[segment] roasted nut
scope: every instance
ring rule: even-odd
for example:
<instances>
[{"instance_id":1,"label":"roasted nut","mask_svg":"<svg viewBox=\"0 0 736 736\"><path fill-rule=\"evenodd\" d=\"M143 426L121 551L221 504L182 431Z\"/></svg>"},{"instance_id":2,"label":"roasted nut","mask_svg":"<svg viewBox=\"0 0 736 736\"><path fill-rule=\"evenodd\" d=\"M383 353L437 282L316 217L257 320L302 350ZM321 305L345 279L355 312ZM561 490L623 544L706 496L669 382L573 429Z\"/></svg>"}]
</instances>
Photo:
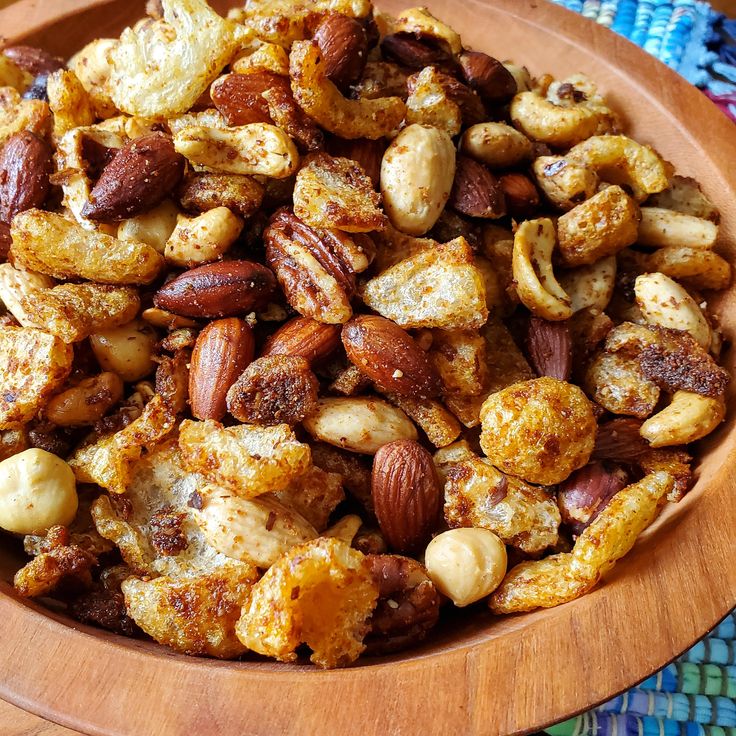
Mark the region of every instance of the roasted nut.
<instances>
[{"instance_id":1,"label":"roasted nut","mask_svg":"<svg viewBox=\"0 0 736 736\"><path fill-rule=\"evenodd\" d=\"M156 292L154 299L154 305L180 315L197 318L207 317L212 318L231 316L246 313L267 304L276 287L276 280L269 269L257 263L241 260L209 264L189 270L167 283Z\"/></svg>"},{"instance_id":2,"label":"roasted nut","mask_svg":"<svg viewBox=\"0 0 736 736\"><path fill-rule=\"evenodd\" d=\"M76 515L78 504L74 474L66 463L56 456L43 450L31 448L0 462L0 529L19 534L44 534L52 525L69 525Z\"/></svg>"},{"instance_id":3,"label":"roasted nut","mask_svg":"<svg viewBox=\"0 0 736 736\"><path fill-rule=\"evenodd\" d=\"M493 464L505 472L520 477L529 482L549 485L561 482L575 470L587 463L594 446L596 424L591 405L579 387L551 378L546 377L513 385L490 396L483 405L481 412L482 431L480 440L483 450Z\"/></svg>"},{"instance_id":4,"label":"roasted nut","mask_svg":"<svg viewBox=\"0 0 736 736\"><path fill-rule=\"evenodd\" d=\"M663 208L679 212L718 223L720 218L719 211L702 191L699 184L691 178L676 175L671 177L669 187L661 192L653 195L647 199L647 206Z\"/></svg>"},{"instance_id":5,"label":"roasted nut","mask_svg":"<svg viewBox=\"0 0 736 736\"><path fill-rule=\"evenodd\" d=\"M533 162L533 170L539 187L550 202L560 209L567 211L595 194L598 183L598 177L594 171L583 164L571 161L561 156L540 156Z\"/></svg>"},{"instance_id":6,"label":"roasted nut","mask_svg":"<svg viewBox=\"0 0 736 736\"><path fill-rule=\"evenodd\" d=\"M510 100L517 93L517 84L513 75L497 60L482 52L465 50L458 57L460 68L464 81L486 101L493 104L502 104Z\"/></svg>"},{"instance_id":7,"label":"roasted nut","mask_svg":"<svg viewBox=\"0 0 736 736\"><path fill-rule=\"evenodd\" d=\"M713 251L686 247L663 247L650 254L636 254L644 271L659 272L696 289L708 289L719 290L727 288L731 281L731 266L727 261Z\"/></svg>"},{"instance_id":8,"label":"roasted nut","mask_svg":"<svg viewBox=\"0 0 736 736\"><path fill-rule=\"evenodd\" d=\"M342 328L342 341L349 359L365 374L378 384L384 390L418 398L425 398L436 395L440 389L439 378L426 353L422 351L409 334L389 320L382 317L365 315L354 318Z\"/></svg>"},{"instance_id":9,"label":"roasted nut","mask_svg":"<svg viewBox=\"0 0 736 736\"><path fill-rule=\"evenodd\" d=\"M471 158L461 155L456 158L455 178L448 202L450 207L467 216L494 219L502 217L506 212L506 202L500 182L481 164Z\"/></svg>"},{"instance_id":10,"label":"roasted nut","mask_svg":"<svg viewBox=\"0 0 736 736\"><path fill-rule=\"evenodd\" d=\"M458 33L449 26L431 14L426 7L415 7L403 11L394 21L394 27L398 33L413 34L418 37L427 40L444 49L450 54L455 55L459 54L462 49L461 39Z\"/></svg>"},{"instance_id":11,"label":"roasted nut","mask_svg":"<svg viewBox=\"0 0 736 736\"><path fill-rule=\"evenodd\" d=\"M136 217L124 220L119 224L117 234L118 239L125 242L140 242L149 245L162 255L164 254L166 243L176 227L179 211L175 204L170 200L165 200L160 205Z\"/></svg>"},{"instance_id":12,"label":"roasted nut","mask_svg":"<svg viewBox=\"0 0 736 736\"><path fill-rule=\"evenodd\" d=\"M44 410L45 417L55 425L72 427L90 425L100 419L114 406L119 403L123 396L123 382L119 376L110 372L104 372L98 375L83 380L78 384L56 395L49 401Z\"/></svg>"},{"instance_id":13,"label":"roasted nut","mask_svg":"<svg viewBox=\"0 0 736 736\"><path fill-rule=\"evenodd\" d=\"M620 462L636 461L650 450L650 446L640 434L641 420L625 418L616 418L599 425L592 459L601 460L612 460Z\"/></svg>"},{"instance_id":14,"label":"roasted nut","mask_svg":"<svg viewBox=\"0 0 736 736\"><path fill-rule=\"evenodd\" d=\"M573 314L585 309L593 308L601 311L606 309L613 295L617 269L617 263L614 255L606 258L602 258L591 265L583 266L561 273L559 277L559 283L569 297Z\"/></svg>"},{"instance_id":15,"label":"roasted nut","mask_svg":"<svg viewBox=\"0 0 736 736\"><path fill-rule=\"evenodd\" d=\"M718 226L714 222L671 210L648 206L642 208L637 242L641 245L659 247L686 247L707 249L712 248L718 238Z\"/></svg>"},{"instance_id":16,"label":"roasted nut","mask_svg":"<svg viewBox=\"0 0 736 736\"><path fill-rule=\"evenodd\" d=\"M419 399L388 392L386 396L391 402L407 414L422 430L426 434L428 441L437 447L443 447L455 441L460 434L461 430L460 424L452 413L440 402L432 399Z\"/></svg>"},{"instance_id":17,"label":"roasted nut","mask_svg":"<svg viewBox=\"0 0 736 736\"><path fill-rule=\"evenodd\" d=\"M376 190L379 186L381 162L387 144L380 140L359 139L347 140L332 136L327 145L329 152L334 156L350 159L357 162L368 176Z\"/></svg>"},{"instance_id":18,"label":"roasted nut","mask_svg":"<svg viewBox=\"0 0 736 736\"><path fill-rule=\"evenodd\" d=\"M166 243L165 250L165 259L176 266L189 268L220 259L237 239L243 227L243 221L226 207L216 207L194 218L180 217L177 225Z\"/></svg>"},{"instance_id":19,"label":"roasted nut","mask_svg":"<svg viewBox=\"0 0 736 736\"><path fill-rule=\"evenodd\" d=\"M16 65L25 71L35 76L42 74L49 74L65 67L65 63L63 59L52 55L43 49L36 47L24 45L15 45L3 48L2 55L8 58Z\"/></svg>"},{"instance_id":20,"label":"roasted nut","mask_svg":"<svg viewBox=\"0 0 736 736\"><path fill-rule=\"evenodd\" d=\"M227 74L215 80L210 89L212 100L217 109L225 118L229 126L241 126L253 123L272 123L267 101L262 95L267 90L275 86L288 86L288 81L276 74L268 72L257 72L249 74Z\"/></svg>"},{"instance_id":21,"label":"roasted nut","mask_svg":"<svg viewBox=\"0 0 736 736\"><path fill-rule=\"evenodd\" d=\"M229 389L253 359L255 348L255 339L251 328L244 320L236 318L226 318L209 323L199 334L192 353L189 377L189 395L192 414L195 418L203 420L208 419L221 420L227 411L226 397Z\"/></svg>"},{"instance_id":22,"label":"roasted nut","mask_svg":"<svg viewBox=\"0 0 736 736\"><path fill-rule=\"evenodd\" d=\"M368 41L363 25L356 20L340 13L327 13L315 30L313 39L319 47L325 67L325 75L343 92L352 84L359 80L363 72L368 56Z\"/></svg>"},{"instance_id":23,"label":"roasted nut","mask_svg":"<svg viewBox=\"0 0 736 736\"><path fill-rule=\"evenodd\" d=\"M348 398L326 398L318 400L316 410L304 420L304 427L313 437L329 444L355 452L374 455L382 446L390 442L405 439L414 440L418 437L416 429L404 412L379 399L359 397Z\"/></svg>"},{"instance_id":24,"label":"roasted nut","mask_svg":"<svg viewBox=\"0 0 736 736\"><path fill-rule=\"evenodd\" d=\"M74 73L89 96L93 108L98 118L109 118L117 114L117 109L109 96L108 85L111 69L108 55L117 43L117 39L99 38L89 43L70 59L68 66Z\"/></svg>"},{"instance_id":25,"label":"roasted nut","mask_svg":"<svg viewBox=\"0 0 736 736\"><path fill-rule=\"evenodd\" d=\"M298 424L315 410L317 404L318 384L317 379L311 371L307 360L301 357L275 355L268 357L261 357L250 364L230 388L227 394L227 407L231 414L240 421L255 424Z\"/></svg>"},{"instance_id":26,"label":"roasted nut","mask_svg":"<svg viewBox=\"0 0 736 736\"><path fill-rule=\"evenodd\" d=\"M539 204L539 197L536 188L530 179L526 176L517 172L502 175L498 180L500 188L503 193L509 213L515 218L529 217L536 209Z\"/></svg>"},{"instance_id":27,"label":"roasted nut","mask_svg":"<svg viewBox=\"0 0 736 736\"><path fill-rule=\"evenodd\" d=\"M328 357L340 344L340 330L338 326L320 323L308 317L297 317L286 323L267 339L260 356L284 355L304 358L312 364L319 363Z\"/></svg>"},{"instance_id":28,"label":"roasted nut","mask_svg":"<svg viewBox=\"0 0 736 736\"><path fill-rule=\"evenodd\" d=\"M430 577L440 591L454 602L456 606L463 607L471 604L490 594L501 584L507 569L506 547L494 533L486 529L476 528L464 528L446 531L436 536L429 544L425 552L425 563Z\"/></svg>"},{"instance_id":29,"label":"roasted nut","mask_svg":"<svg viewBox=\"0 0 736 736\"><path fill-rule=\"evenodd\" d=\"M165 310L160 309L156 307L152 307L142 311L141 318L153 326L158 328L175 331L186 330L193 334L190 344L176 346L175 349L182 347L192 347L196 333L190 328L194 328L197 324L193 320L175 315ZM185 334L180 332L176 336Z\"/></svg>"},{"instance_id":30,"label":"roasted nut","mask_svg":"<svg viewBox=\"0 0 736 736\"><path fill-rule=\"evenodd\" d=\"M569 380L572 370L572 342L568 322L551 322L535 317L531 317L526 342L530 362L539 376L547 376L564 381Z\"/></svg>"},{"instance_id":31,"label":"roasted nut","mask_svg":"<svg viewBox=\"0 0 736 736\"><path fill-rule=\"evenodd\" d=\"M406 84L408 75L402 66L386 61L368 61L360 82L354 86L354 95L360 99L373 99L387 97L398 97L406 100L407 93Z\"/></svg>"},{"instance_id":32,"label":"roasted nut","mask_svg":"<svg viewBox=\"0 0 736 736\"><path fill-rule=\"evenodd\" d=\"M725 405L723 399L708 397L686 391L676 391L669 405L643 423L640 429L641 436L649 442L650 446L655 448L688 444L709 434L722 422L725 415Z\"/></svg>"},{"instance_id":33,"label":"roasted nut","mask_svg":"<svg viewBox=\"0 0 736 736\"><path fill-rule=\"evenodd\" d=\"M432 39L418 38L413 34L407 33L394 33L385 36L381 41L380 48L385 58L394 60L402 66L412 69L421 69L433 65L447 64L451 57L447 50L432 42Z\"/></svg>"},{"instance_id":34,"label":"roasted nut","mask_svg":"<svg viewBox=\"0 0 736 736\"><path fill-rule=\"evenodd\" d=\"M372 484L372 497L374 509L382 532L390 547L401 553L415 552L424 546L439 523L442 501L442 492L431 454L414 440L399 440L385 444L378 449L373 461Z\"/></svg>"},{"instance_id":35,"label":"roasted nut","mask_svg":"<svg viewBox=\"0 0 736 736\"><path fill-rule=\"evenodd\" d=\"M203 213L218 207L225 207L243 218L249 218L257 212L261 205L264 193L264 187L252 178L231 174L201 174L187 179L179 191L179 196L182 206L185 210Z\"/></svg>"},{"instance_id":36,"label":"roasted nut","mask_svg":"<svg viewBox=\"0 0 736 736\"><path fill-rule=\"evenodd\" d=\"M135 320L125 325L91 335L90 342L96 358L103 369L115 373L126 382L134 382L150 374L155 366L152 355L157 337L155 331L146 323L140 320Z\"/></svg>"},{"instance_id":37,"label":"roasted nut","mask_svg":"<svg viewBox=\"0 0 736 736\"><path fill-rule=\"evenodd\" d=\"M407 78L407 89L409 93L406 101L407 109L406 124L420 124L436 128L445 132L452 138L461 131L463 115L459 104L450 97L446 80L450 80L458 87L465 87L453 78L442 74L435 66L428 66ZM469 96L475 94L468 88L464 88ZM474 122L479 118L476 114ZM476 101L480 102L476 95Z\"/></svg>"},{"instance_id":38,"label":"roasted nut","mask_svg":"<svg viewBox=\"0 0 736 736\"><path fill-rule=\"evenodd\" d=\"M447 133L436 128L414 124L407 127L394 139L384 155L381 168L381 189L387 214L393 225L403 232L413 235L421 235L427 232L436 222L450 195L455 173L455 151L451 140Z\"/></svg>"},{"instance_id":39,"label":"roasted nut","mask_svg":"<svg viewBox=\"0 0 736 736\"><path fill-rule=\"evenodd\" d=\"M462 152L487 165L492 169L502 169L517 165L532 157L532 143L520 132L505 123L495 122L484 122L469 127L464 133L461 139L460 148Z\"/></svg>"},{"instance_id":40,"label":"roasted nut","mask_svg":"<svg viewBox=\"0 0 736 736\"><path fill-rule=\"evenodd\" d=\"M47 196L49 188L49 179L52 169L52 153L48 144L29 131L23 131L9 138L0 149L0 220L9 224L19 212L42 206Z\"/></svg>"}]
</instances>

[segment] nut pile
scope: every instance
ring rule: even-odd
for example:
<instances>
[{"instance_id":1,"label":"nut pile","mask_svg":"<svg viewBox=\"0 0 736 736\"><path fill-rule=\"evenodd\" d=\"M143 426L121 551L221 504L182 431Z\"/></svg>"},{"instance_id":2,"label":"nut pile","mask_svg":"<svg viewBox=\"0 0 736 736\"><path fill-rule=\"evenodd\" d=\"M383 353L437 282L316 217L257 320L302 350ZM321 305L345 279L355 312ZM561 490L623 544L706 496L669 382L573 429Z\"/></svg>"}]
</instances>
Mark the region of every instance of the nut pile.
<instances>
[{"instance_id":1,"label":"nut pile","mask_svg":"<svg viewBox=\"0 0 736 736\"><path fill-rule=\"evenodd\" d=\"M458 33L421 7L387 18L364 0L252 0L223 19L202 0L162 0L119 39L96 39L67 62L37 49L11 45L0 54L0 445L0 528L22 539L30 559L14 578L20 596L53 597L75 618L126 635L150 637L181 652L231 659L252 652L289 662L304 654L320 667L345 666L362 654L396 653L427 638L449 608L477 604L498 615L557 605L589 592L668 503L680 501L692 482L690 444L713 431L724 418L728 373L717 364L723 341L706 299L730 285L731 267L718 253L718 213L695 181L678 175L655 150L624 135L620 118L584 74L558 80L464 47Z\"/></svg>"}]
</instances>

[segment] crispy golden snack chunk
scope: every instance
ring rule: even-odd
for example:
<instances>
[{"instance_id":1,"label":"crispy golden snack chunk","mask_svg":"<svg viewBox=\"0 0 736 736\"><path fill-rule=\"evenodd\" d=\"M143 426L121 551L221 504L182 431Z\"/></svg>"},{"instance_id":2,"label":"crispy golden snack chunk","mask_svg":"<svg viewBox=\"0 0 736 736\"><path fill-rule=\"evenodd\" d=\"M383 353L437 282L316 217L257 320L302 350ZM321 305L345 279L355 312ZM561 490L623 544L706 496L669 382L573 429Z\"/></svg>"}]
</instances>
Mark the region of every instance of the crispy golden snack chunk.
<instances>
[{"instance_id":1,"label":"crispy golden snack chunk","mask_svg":"<svg viewBox=\"0 0 736 736\"><path fill-rule=\"evenodd\" d=\"M406 114L406 104L398 97L353 100L345 98L334 84L328 79L320 50L315 41L298 41L293 44L290 56L290 71L292 91L299 106L323 128L343 138L349 139L366 138L374 140L384 137L398 129Z\"/></svg>"},{"instance_id":2,"label":"crispy golden snack chunk","mask_svg":"<svg viewBox=\"0 0 736 736\"><path fill-rule=\"evenodd\" d=\"M367 232L384 229L387 219L380 208L381 196L374 190L371 180L358 162L349 159L330 156L324 153L319 153L310 158L297 174L293 197L295 214L310 226L318 228L335 228L349 232Z\"/></svg>"},{"instance_id":3,"label":"crispy golden snack chunk","mask_svg":"<svg viewBox=\"0 0 736 736\"><path fill-rule=\"evenodd\" d=\"M522 612L541 607L552 607L570 601L589 591L608 570L632 548L637 538L656 518L661 504L674 485L673 478L666 472L655 472L621 490L577 539L572 552L559 554L535 562L523 562L511 569L499 588L490 596L489 605L492 611L497 614Z\"/></svg>"},{"instance_id":4,"label":"crispy golden snack chunk","mask_svg":"<svg viewBox=\"0 0 736 736\"><path fill-rule=\"evenodd\" d=\"M481 447L492 463L505 472L536 484L551 485L561 482L575 470L586 464L593 450L597 427L591 404L580 388L548 376L512 385L488 397L481 410L482 433L480 439Z\"/></svg>"},{"instance_id":5,"label":"crispy golden snack chunk","mask_svg":"<svg viewBox=\"0 0 736 736\"><path fill-rule=\"evenodd\" d=\"M92 125L95 121L96 117L91 98L73 71L62 69L50 74L47 84L47 92L49 100L49 105L54 117L53 131L54 139L58 140L68 131L79 127Z\"/></svg>"},{"instance_id":6,"label":"crispy golden snack chunk","mask_svg":"<svg viewBox=\"0 0 736 736\"><path fill-rule=\"evenodd\" d=\"M271 491L280 490L307 471L311 464L311 454L309 446L298 441L288 425L267 426L239 425L227 428L212 420L200 422L185 420L180 427L179 443L185 467L194 472L200 472L212 482L247 498Z\"/></svg>"},{"instance_id":7,"label":"crispy golden snack chunk","mask_svg":"<svg viewBox=\"0 0 736 736\"><path fill-rule=\"evenodd\" d=\"M483 277L474 264L472 250L463 236L447 243L439 245L431 250L424 250L397 263L366 283L362 296L367 306L405 328L436 327L447 329L474 329L482 326L488 318Z\"/></svg>"},{"instance_id":8,"label":"crispy golden snack chunk","mask_svg":"<svg viewBox=\"0 0 736 736\"><path fill-rule=\"evenodd\" d=\"M455 441L461 432L460 424L452 413L439 401L432 399L419 399L388 392L382 392L390 402L405 412L422 430L426 434L429 441L437 447L443 447Z\"/></svg>"},{"instance_id":9,"label":"crispy golden snack chunk","mask_svg":"<svg viewBox=\"0 0 736 736\"><path fill-rule=\"evenodd\" d=\"M693 459L691 455L684 449L676 447L665 447L663 448L652 448L637 458L636 462L645 474L661 471L665 472L672 477L674 482L673 487L667 498L670 502L678 502L686 495L693 482L693 474L691 466Z\"/></svg>"},{"instance_id":10,"label":"crispy golden snack chunk","mask_svg":"<svg viewBox=\"0 0 736 736\"><path fill-rule=\"evenodd\" d=\"M123 31L118 42L110 51L112 66L109 82L109 89L112 100L118 109L131 115L161 119L187 112L207 89L222 69L229 63L248 34L233 22L222 18L203 0L162 0L163 19L144 23Z\"/></svg>"},{"instance_id":11,"label":"crispy golden snack chunk","mask_svg":"<svg viewBox=\"0 0 736 736\"><path fill-rule=\"evenodd\" d=\"M50 108L46 102L39 100L28 100L22 99L18 91L12 87L0 87L0 145L4 144L12 135L24 130L28 130L36 134L40 137L44 137L50 131L52 120Z\"/></svg>"},{"instance_id":12,"label":"crispy golden snack chunk","mask_svg":"<svg viewBox=\"0 0 736 736\"><path fill-rule=\"evenodd\" d=\"M79 447L70 458L69 463L79 483L94 483L116 494L124 494L130 482L134 464L139 460L145 448L154 446L173 430L177 418L160 395L155 395L145 406L141 415L126 427L118 432L92 441Z\"/></svg>"},{"instance_id":13,"label":"crispy golden snack chunk","mask_svg":"<svg viewBox=\"0 0 736 736\"><path fill-rule=\"evenodd\" d=\"M318 467L314 466L281 489L273 493L284 504L297 512L308 521L320 532L327 528L330 515L345 498L341 476L336 473L325 471Z\"/></svg>"},{"instance_id":14,"label":"crispy golden snack chunk","mask_svg":"<svg viewBox=\"0 0 736 736\"><path fill-rule=\"evenodd\" d=\"M124 242L103 233L90 231L58 214L32 209L21 213L14 218L11 228L12 239L11 259L29 269L61 279L81 278L112 285L147 284L154 280L165 264L163 257L153 247L137 242Z\"/></svg>"},{"instance_id":15,"label":"crispy golden snack chunk","mask_svg":"<svg viewBox=\"0 0 736 736\"><path fill-rule=\"evenodd\" d=\"M10 429L27 422L43 407L51 395L59 389L70 373L73 359L73 349L58 338L35 328L4 326L0 330L0 409L0 429Z\"/></svg>"},{"instance_id":16,"label":"crispy golden snack chunk","mask_svg":"<svg viewBox=\"0 0 736 736\"><path fill-rule=\"evenodd\" d=\"M429 354L441 378L444 393L479 396L489 384L489 345L483 336L474 330L435 330Z\"/></svg>"},{"instance_id":17,"label":"crispy golden snack chunk","mask_svg":"<svg viewBox=\"0 0 736 736\"><path fill-rule=\"evenodd\" d=\"M64 284L48 290L41 291L22 299L21 306L30 322L69 343L81 341L91 334L113 328L131 321L136 315L140 306L140 300L136 290L131 287L117 287L92 283Z\"/></svg>"},{"instance_id":18,"label":"crispy golden snack chunk","mask_svg":"<svg viewBox=\"0 0 736 736\"><path fill-rule=\"evenodd\" d=\"M559 509L553 496L543 488L529 485L518 479L504 474L488 463L477 457L454 464L447 471L444 512L449 527L479 527L489 529L499 536L504 543L516 547L528 554L538 554L558 543L558 532L561 519Z\"/></svg>"},{"instance_id":19,"label":"crispy golden snack chunk","mask_svg":"<svg viewBox=\"0 0 736 736\"><path fill-rule=\"evenodd\" d=\"M320 538L292 549L273 565L255 586L236 629L239 638L250 650L287 662L296 660L296 647L305 642L312 650L311 661L323 669L351 664L364 649L363 639L370 627L368 621L378 599L378 585L374 582L366 557L338 539Z\"/></svg>"}]
</instances>

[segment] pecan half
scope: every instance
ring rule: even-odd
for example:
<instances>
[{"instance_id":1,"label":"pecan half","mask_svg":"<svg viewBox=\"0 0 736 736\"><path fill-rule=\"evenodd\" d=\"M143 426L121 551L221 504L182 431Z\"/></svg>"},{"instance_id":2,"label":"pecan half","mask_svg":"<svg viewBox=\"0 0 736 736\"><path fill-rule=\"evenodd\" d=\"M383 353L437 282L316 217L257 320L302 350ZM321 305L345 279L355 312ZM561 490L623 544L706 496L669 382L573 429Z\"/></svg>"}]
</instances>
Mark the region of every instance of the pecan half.
<instances>
[{"instance_id":1,"label":"pecan half","mask_svg":"<svg viewBox=\"0 0 736 736\"><path fill-rule=\"evenodd\" d=\"M8 58L21 69L34 75L49 74L65 67L66 65L63 59L54 56L46 51L36 47L21 45L17 45L4 48L1 53Z\"/></svg>"}]
</instances>

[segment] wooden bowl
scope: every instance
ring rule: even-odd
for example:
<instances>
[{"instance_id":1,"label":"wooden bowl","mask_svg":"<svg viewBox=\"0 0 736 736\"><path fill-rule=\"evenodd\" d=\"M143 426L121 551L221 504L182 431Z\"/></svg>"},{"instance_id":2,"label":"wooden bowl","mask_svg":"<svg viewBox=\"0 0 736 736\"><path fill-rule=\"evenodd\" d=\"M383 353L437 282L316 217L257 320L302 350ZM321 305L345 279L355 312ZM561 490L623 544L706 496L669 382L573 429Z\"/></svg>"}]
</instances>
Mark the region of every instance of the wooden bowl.
<instances>
[{"instance_id":1,"label":"wooden bowl","mask_svg":"<svg viewBox=\"0 0 736 736\"><path fill-rule=\"evenodd\" d=\"M736 498L733 479L736 436L733 406L729 421L703 445L697 485L684 501L668 510L607 579L591 594L559 608L495 620L483 607L456 616L423 648L390 658L364 660L352 669L326 672L259 661L232 663L182 657L150 643L128 640L72 622L33 603L17 600L7 582L0 583L0 645L1 697L42 716L87 733L119 736L247 733L256 736L362 733L366 736L457 733L490 736L535 730L591 707L639 681L674 658L715 625L736 604L736 567L733 563ZM626 116L632 136L652 144L683 173L698 179L722 211L723 252L734 260L736 129L704 96L671 71L619 36L543 0L426 0L431 9L461 32L467 45L526 64L533 72L560 75L581 71L590 74ZM68 55L92 38L114 34L143 13L143 0L22 0L0 13L1 33ZM736 332L733 290L718 301L727 338ZM9 581L18 560L9 547L0 551L0 570ZM410 3L382 0L381 8L395 12ZM733 354L726 359L733 371Z\"/></svg>"}]
</instances>

